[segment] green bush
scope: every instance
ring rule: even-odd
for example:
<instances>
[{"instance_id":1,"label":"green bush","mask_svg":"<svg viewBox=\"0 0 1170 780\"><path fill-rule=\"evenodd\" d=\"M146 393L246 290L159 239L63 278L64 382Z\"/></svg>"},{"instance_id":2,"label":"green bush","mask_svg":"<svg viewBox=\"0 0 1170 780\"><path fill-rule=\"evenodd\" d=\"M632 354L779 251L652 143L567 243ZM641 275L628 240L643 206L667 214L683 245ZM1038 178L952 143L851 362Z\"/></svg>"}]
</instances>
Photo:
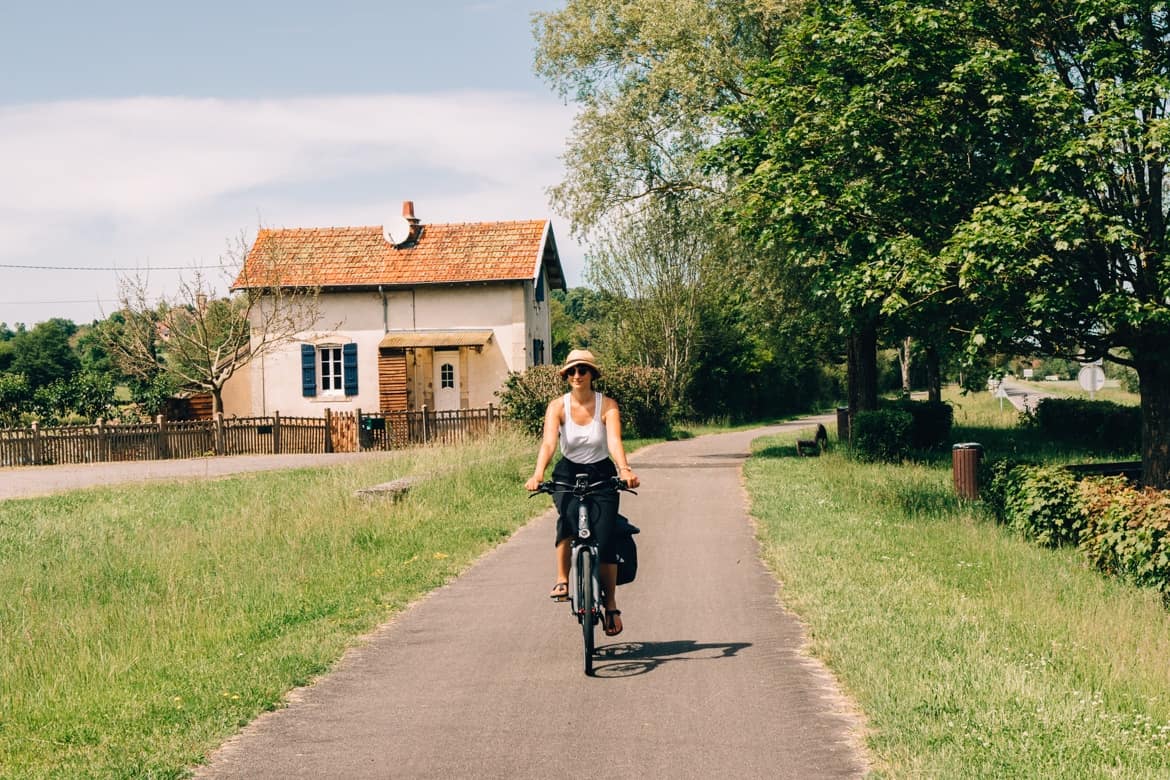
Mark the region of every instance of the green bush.
<instances>
[{"instance_id":1,"label":"green bush","mask_svg":"<svg viewBox=\"0 0 1170 780\"><path fill-rule=\"evenodd\" d=\"M1047 546L1075 544L1093 567L1108 575L1123 578L1139 586L1158 588L1165 604L1170 608L1170 492L1134 488L1124 477L1091 477L1078 480L1075 474L1063 467L1022 465L1006 458L981 464L980 479L981 495L1000 521L1007 523L1027 537Z\"/></svg>"},{"instance_id":2,"label":"green bush","mask_svg":"<svg viewBox=\"0 0 1170 780\"><path fill-rule=\"evenodd\" d=\"M1080 546L1092 565L1108 574L1122 577L1140 586L1154 587L1160 590L1164 601L1170 602L1170 493L1150 489L1138 490L1121 477L1084 479L1080 484L1080 495L1088 517L1088 524L1083 534Z\"/></svg>"},{"instance_id":3,"label":"green bush","mask_svg":"<svg viewBox=\"0 0 1170 780\"><path fill-rule=\"evenodd\" d=\"M665 436L670 432L670 409L665 390L665 375L662 369L618 366L605 368L605 373L597 385L597 389L615 399L621 407L623 433L626 438ZM554 365L530 367L526 372L509 374L499 395L503 415L508 419L515 420L528 433L539 436L543 429L544 416L549 402L567 392L567 386Z\"/></svg>"},{"instance_id":4,"label":"green bush","mask_svg":"<svg viewBox=\"0 0 1170 780\"><path fill-rule=\"evenodd\" d=\"M1011 458L985 458L979 461L977 478L979 487L979 497L992 512L999 523L1006 523L1006 508L1007 496L1014 488L1012 473L1018 468L1026 464Z\"/></svg>"},{"instance_id":5,"label":"green bush","mask_svg":"<svg viewBox=\"0 0 1170 780\"><path fill-rule=\"evenodd\" d=\"M862 460L889 462L899 462L909 455L911 447L911 430L914 422L911 413L898 409L881 409L870 411L859 411L853 416L852 443L856 456Z\"/></svg>"},{"instance_id":6,"label":"green bush","mask_svg":"<svg viewBox=\"0 0 1170 780\"><path fill-rule=\"evenodd\" d=\"M1039 403L1032 419L1032 423L1044 437L1052 441L1074 446L1117 453L1133 453L1139 451L1141 438L1141 411L1139 407L1126 406L1106 401L1091 401L1080 399L1046 398Z\"/></svg>"},{"instance_id":7,"label":"green bush","mask_svg":"<svg viewBox=\"0 0 1170 780\"><path fill-rule=\"evenodd\" d=\"M517 422L523 430L530 434L538 436L542 434L545 411L551 399L566 392L565 382L559 375L555 366L544 365L531 367L524 373L510 373L505 381L503 389L497 392L503 416Z\"/></svg>"},{"instance_id":8,"label":"green bush","mask_svg":"<svg viewBox=\"0 0 1170 780\"><path fill-rule=\"evenodd\" d=\"M1076 545L1087 522L1085 509L1080 497L1077 478L1061 466L1021 466L1009 472L1004 499L1004 518L1007 524L1041 545L1052 547L1069 544Z\"/></svg>"},{"instance_id":9,"label":"green bush","mask_svg":"<svg viewBox=\"0 0 1170 780\"><path fill-rule=\"evenodd\" d=\"M953 408L950 404L942 402L900 400L894 403L893 408L909 413L912 418L910 433L910 446L916 450L929 450L941 447L949 441L953 420Z\"/></svg>"}]
</instances>

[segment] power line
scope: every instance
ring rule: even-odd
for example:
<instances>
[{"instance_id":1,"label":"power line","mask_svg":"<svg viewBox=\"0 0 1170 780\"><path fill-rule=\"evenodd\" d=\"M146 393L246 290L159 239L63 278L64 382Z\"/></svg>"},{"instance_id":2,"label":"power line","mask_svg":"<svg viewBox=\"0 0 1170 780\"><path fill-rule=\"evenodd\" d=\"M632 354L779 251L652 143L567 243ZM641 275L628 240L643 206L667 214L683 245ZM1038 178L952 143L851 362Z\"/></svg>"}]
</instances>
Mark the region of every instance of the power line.
<instances>
[{"instance_id":1,"label":"power line","mask_svg":"<svg viewBox=\"0 0 1170 780\"><path fill-rule=\"evenodd\" d=\"M116 303L117 299L109 299L100 298L96 299L70 300L59 300L37 301L24 300L16 301L0 301L0 305L45 305L68 304L114 303Z\"/></svg>"},{"instance_id":2,"label":"power line","mask_svg":"<svg viewBox=\"0 0 1170 780\"><path fill-rule=\"evenodd\" d=\"M224 264L197 266L150 266L141 268L133 267L89 267L67 266L45 266L14 264L0 264L0 268L6 268L30 270L61 271L147 271L174 270L197 270L215 268L227 268L236 266Z\"/></svg>"}]
</instances>

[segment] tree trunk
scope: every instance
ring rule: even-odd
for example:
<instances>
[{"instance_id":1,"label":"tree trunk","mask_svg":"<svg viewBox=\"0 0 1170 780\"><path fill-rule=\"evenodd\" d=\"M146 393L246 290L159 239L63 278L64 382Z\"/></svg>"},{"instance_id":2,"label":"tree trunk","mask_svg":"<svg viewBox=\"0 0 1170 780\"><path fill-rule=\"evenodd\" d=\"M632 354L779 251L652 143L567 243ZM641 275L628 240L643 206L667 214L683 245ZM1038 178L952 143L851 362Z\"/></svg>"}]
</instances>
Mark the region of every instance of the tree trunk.
<instances>
[{"instance_id":1,"label":"tree trunk","mask_svg":"<svg viewBox=\"0 0 1170 780\"><path fill-rule=\"evenodd\" d=\"M877 330L876 321L870 317L863 317L856 321L848 337L847 378L847 391L850 422L857 412L877 409Z\"/></svg>"},{"instance_id":2,"label":"tree trunk","mask_svg":"<svg viewBox=\"0 0 1170 780\"><path fill-rule=\"evenodd\" d=\"M942 384L939 352L935 346L928 344L925 348L924 354L926 365L928 400L932 402L942 402L941 392Z\"/></svg>"},{"instance_id":3,"label":"tree trunk","mask_svg":"<svg viewBox=\"0 0 1170 780\"><path fill-rule=\"evenodd\" d=\"M223 413L222 391L222 387L212 387L211 392L213 403L213 410L212 408L213 415Z\"/></svg>"},{"instance_id":4,"label":"tree trunk","mask_svg":"<svg viewBox=\"0 0 1170 780\"><path fill-rule=\"evenodd\" d=\"M1163 490L1170 489L1170 360L1165 355L1152 351L1148 355L1135 350L1136 369L1139 375L1142 417L1142 449L1143 481L1145 485Z\"/></svg>"},{"instance_id":5,"label":"tree trunk","mask_svg":"<svg viewBox=\"0 0 1170 780\"><path fill-rule=\"evenodd\" d=\"M903 340L899 346L898 355L901 373L902 387L902 393L903 397L909 399L911 395L911 379L910 372L912 357L912 350L913 342L911 337L907 336Z\"/></svg>"}]
</instances>

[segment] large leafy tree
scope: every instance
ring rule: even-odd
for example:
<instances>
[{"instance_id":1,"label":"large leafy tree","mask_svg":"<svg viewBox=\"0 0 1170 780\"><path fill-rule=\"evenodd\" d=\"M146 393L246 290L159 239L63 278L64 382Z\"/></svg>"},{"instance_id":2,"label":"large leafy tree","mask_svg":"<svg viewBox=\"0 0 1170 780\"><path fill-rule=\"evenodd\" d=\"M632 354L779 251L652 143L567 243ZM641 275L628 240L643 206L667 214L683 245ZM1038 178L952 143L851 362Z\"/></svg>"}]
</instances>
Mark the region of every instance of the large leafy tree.
<instances>
[{"instance_id":1,"label":"large leafy tree","mask_svg":"<svg viewBox=\"0 0 1170 780\"><path fill-rule=\"evenodd\" d=\"M24 375L31 390L47 386L58 380L66 381L80 368L80 361L69 341L77 331L77 325L70 320L53 317L26 330L19 328L10 341L11 355L8 372Z\"/></svg>"},{"instance_id":2,"label":"large leafy tree","mask_svg":"<svg viewBox=\"0 0 1170 780\"><path fill-rule=\"evenodd\" d=\"M1167 260L1166 167L1170 151L1170 13L1164 3L1127 1L1093 2L1062 0L1050 3L999 2L985 9L987 23L1003 31L1001 42L1032 69L1030 82L1002 89L1030 106L1045 144L1032 169L1014 187L989 200L957 235L953 245L964 293L982 311L974 341L990 348L1106 360L1135 369L1139 377L1143 421L1142 454L1146 483L1170 488L1170 264Z\"/></svg>"},{"instance_id":3,"label":"large leafy tree","mask_svg":"<svg viewBox=\"0 0 1170 780\"><path fill-rule=\"evenodd\" d=\"M952 233L976 205L1024 164L1026 156L1006 127L1020 120L1012 106L1000 107L985 87L989 80L999 85L1019 78L1017 65L971 27L968 10L958 3L936 8L927 3L814 2L803 3L770 59L755 66L746 86L751 96L727 110L744 133L724 141L713 160L735 177L735 212L745 233L753 234L788 278L837 311L848 341L850 410L874 408L877 401L876 347L882 330L893 323L900 337L913 336L924 342L935 365L946 346L943 333L958 320L956 274L939 256Z\"/></svg>"},{"instance_id":4,"label":"large leafy tree","mask_svg":"<svg viewBox=\"0 0 1170 780\"><path fill-rule=\"evenodd\" d=\"M536 46L535 69L565 98L581 106L566 150L566 179L552 191L554 203L573 223L575 231L584 232L596 226L604 217L643 197L675 192L718 192L722 185L700 164L700 155L727 131L727 120L717 109L742 99L746 63L770 52L781 15L779 0L568 0L561 10L534 15Z\"/></svg>"}]
</instances>

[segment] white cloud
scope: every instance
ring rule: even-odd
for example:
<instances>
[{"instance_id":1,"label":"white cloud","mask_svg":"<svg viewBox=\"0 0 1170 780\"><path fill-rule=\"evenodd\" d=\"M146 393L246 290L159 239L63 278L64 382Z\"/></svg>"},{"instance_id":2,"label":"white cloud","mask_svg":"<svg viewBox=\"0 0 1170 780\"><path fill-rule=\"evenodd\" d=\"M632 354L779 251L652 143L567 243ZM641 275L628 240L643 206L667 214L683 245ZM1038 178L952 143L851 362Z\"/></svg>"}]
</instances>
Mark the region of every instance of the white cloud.
<instances>
[{"instance_id":1,"label":"white cloud","mask_svg":"<svg viewBox=\"0 0 1170 780\"><path fill-rule=\"evenodd\" d=\"M570 109L556 102L515 93L461 92L423 95L382 95L263 100L148 98L32 104L0 108L0 170L6 171L0 194L0 264L99 266L184 265L215 262L229 238L256 225L299 226L379 224L386 215L399 213L401 200L414 199L420 218L436 222L552 216L545 192L562 177L559 158L572 120ZM55 315L84 320L101 313L72 315L49 304L8 309L17 302L93 298L95 289L113 289L112 279L98 274L48 275L0 269L0 321L37 321ZM558 241L573 279L580 252L568 242L568 224L557 219Z\"/></svg>"}]
</instances>

